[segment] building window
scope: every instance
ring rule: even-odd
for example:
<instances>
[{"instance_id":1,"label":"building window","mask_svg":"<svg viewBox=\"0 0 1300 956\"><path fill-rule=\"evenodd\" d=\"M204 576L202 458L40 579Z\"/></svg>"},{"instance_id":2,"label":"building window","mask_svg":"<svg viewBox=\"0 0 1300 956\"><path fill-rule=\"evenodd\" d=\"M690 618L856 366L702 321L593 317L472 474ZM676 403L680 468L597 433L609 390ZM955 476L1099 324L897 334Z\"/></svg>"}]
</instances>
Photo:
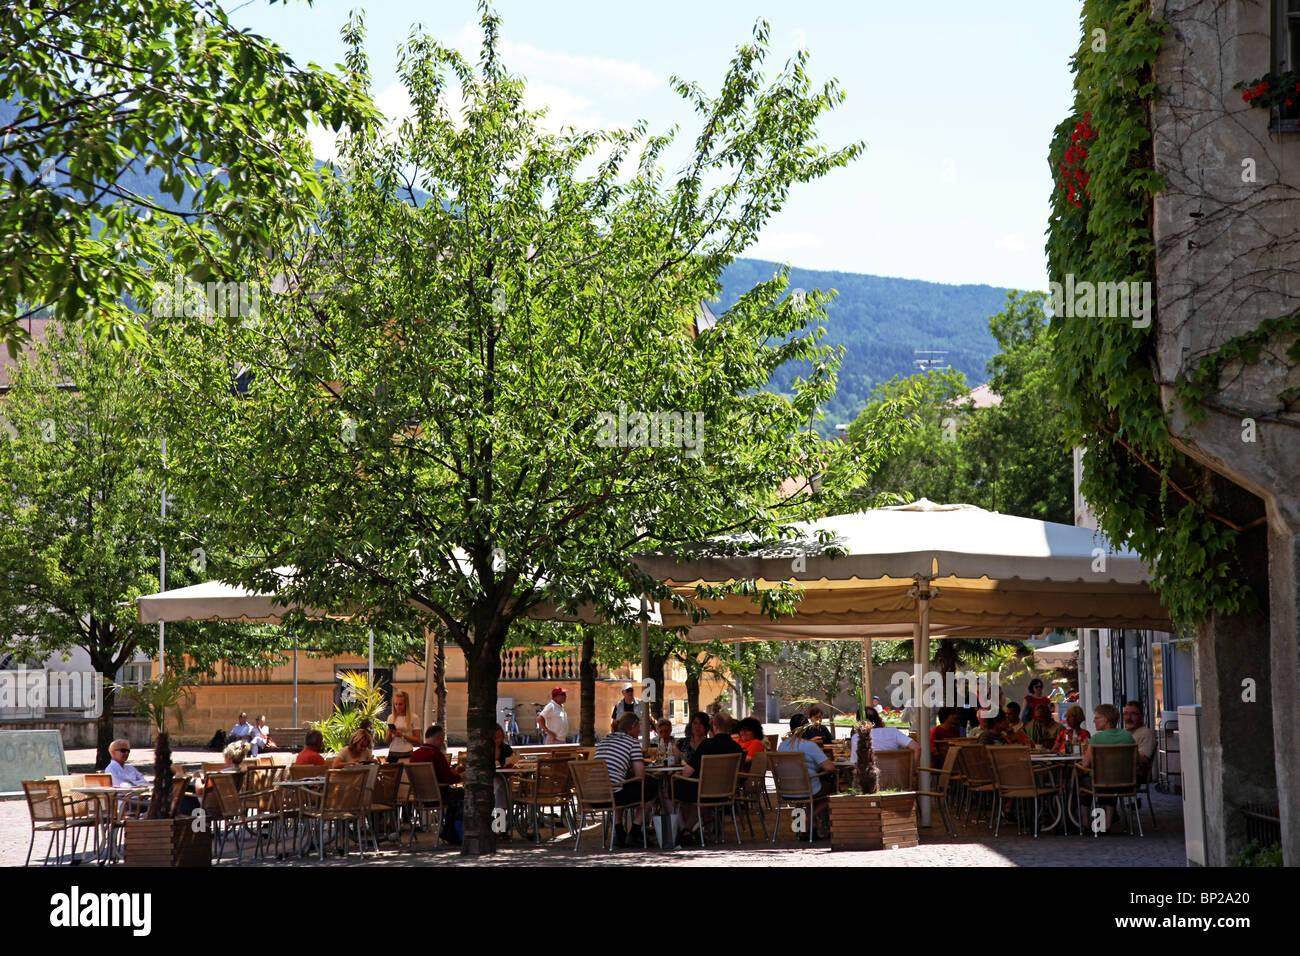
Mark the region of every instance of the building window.
<instances>
[{"instance_id":1,"label":"building window","mask_svg":"<svg viewBox=\"0 0 1300 956\"><path fill-rule=\"evenodd\" d=\"M1300 0L1275 0L1274 5L1275 16L1274 29L1274 71L1279 72L1300 69Z\"/></svg>"}]
</instances>

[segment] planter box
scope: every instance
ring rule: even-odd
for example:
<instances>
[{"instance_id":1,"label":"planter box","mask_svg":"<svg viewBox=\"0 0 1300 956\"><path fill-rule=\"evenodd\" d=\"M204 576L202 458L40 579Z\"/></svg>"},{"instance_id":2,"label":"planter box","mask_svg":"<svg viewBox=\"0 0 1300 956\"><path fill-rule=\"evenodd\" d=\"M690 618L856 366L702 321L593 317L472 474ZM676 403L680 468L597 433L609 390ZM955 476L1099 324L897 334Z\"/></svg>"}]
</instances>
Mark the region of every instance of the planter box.
<instances>
[{"instance_id":1,"label":"planter box","mask_svg":"<svg viewBox=\"0 0 1300 956\"><path fill-rule=\"evenodd\" d=\"M128 866L173 867L206 867L211 865L211 831L198 833L192 830L193 819L185 818L155 820L130 820L125 823L124 862Z\"/></svg>"},{"instance_id":2,"label":"planter box","mask_svg":"<svg viewBox=\"0 0 1300 956\"><path fill-rule=\"evenodd\" d=\"M831 822L831 844L833 850L872 850L917 846L919 842L915 816L915 792L900 792L886 795L837 795L829 798Z\"/></svg>"}]
</instances>

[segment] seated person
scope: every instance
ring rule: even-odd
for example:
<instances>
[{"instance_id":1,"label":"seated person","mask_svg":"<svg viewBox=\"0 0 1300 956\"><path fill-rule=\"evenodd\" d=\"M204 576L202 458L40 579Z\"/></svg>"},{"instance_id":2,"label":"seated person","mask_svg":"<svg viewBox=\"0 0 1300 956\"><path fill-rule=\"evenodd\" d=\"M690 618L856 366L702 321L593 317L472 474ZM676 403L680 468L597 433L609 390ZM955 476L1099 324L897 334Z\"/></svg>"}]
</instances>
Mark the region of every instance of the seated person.
<instances>
[{"instance_id":1,"label":"seated person","mask_svg":"<svg viewBox=\"0 0 1300 956\"><path fill-rule=\"evenodd\" d=\"M687 728L687 734L678 742L678 748L683 762L689 762L695 751L705 741L709 738L710 716L704 712L696 712L691 718Z\"/></svg>"},{"instance_id":2,"label":"seated person","mask_svg":"<svg viewBox=\"0 0 1300 956\"><path fill-rule=\"evenodd\" d=\"M1005 710L1008 729L1014 731L1019 731L1023 730L1023 723L1021 719L1021 705L1013 700L1005 704Z\"/></svg>"},{"instance_id":3,"label":"seated person","mask_svg":"<svg viewBox=\"0 0 1300 956\"><path fill-rule=\"evenodd\" d=\"M834 761L826 755L814 738L804 736L812 725L797 723L791 719L792 729L777 747L777 753L798 753L804 757L812 790L814 819L828 807L827 797L834 788Z\"/></svg>"},{"instance_id":4,"label":"seated person","mask_svg":"<svg viewBox=\"0 0 1300 956\"><path fill-rule=\"evenodd\" d=\"M252 757L257 757L259 741L264 744L264 740L258 732L256 727L248 721L247 713L241 711L237 722L227 736L228 742L244 741L250 744Z\"/></svg>"},{"instance_id":5,"label":"seated person","mask_svg":"<svg viewBox=\"0 0 1300 956\"><path fill-rule=\"evenodd\" d=\"M147 786L151 783L138 768L126 762L131 750L129 742L124 738L120 738L113 741L110 745L110 761L104 770L112 776L112 786L117 787L132 787Z\"/></svg>"},{"instance_id":6,"label":"seated person","mask_svg":"<svg viewBox=\"0 0 1300 956\"><path fill-rule=\"evenodd\" d=\"M508 744L504 727L498 723L494 733L494 760L497 767L514 766L516 759L513 754L513 748ZM508 781L504 775L494 773L494 807L509 808L511 803Z\"/></svg>"},{"instance_id":7,"label":"seated person","mask_svg":"<svg viewBox=\"0 0 1300 956\"><path fill-rule=\"evenodd\" d=\"M1067 709L1065 717L1065 724L1058 736L1054 748L1056 753L1065 753L1067 741L1074 742L1076 751L1082 743L1090 739L1090 733L1082 726L1084 719L1084 712L1081 706L1073 705Z\"/></svg>"},{"instance_id":8,"label":"seated person","mask_svg":"<svg viewBox=\"0 0 1300 956\"><path fill-rule=\"evenodd\" d=\"M743 749L730 735L731 718L719 712L711 718L710 724L713 734L699 745L688 759L682 773L673 777L671 791L673 799L688 802L694 801L698 795L698 781L703 757L721 754L744 753ZM697 819L694 807L689 807L683 812L688 828L693 828ZM694 838L684 834L683 842L690 843Z\"/></svg>"},{"instance_id":9,"label":"seated person","mask_svg":"<svg viewBox=\"0 0 1300 956\"><path fill-rule=\"evenodd\" d=\"M262 739L261 749L276 749L278 746L271 737L271 730L266 721L266 716L263 714L258 716L257 721L254 725L256 736Z\"/></svg>"},{"instance_id":10,"label":"seated person","mask_svg":"<svg viewBox=\"0 0 1300 956\"><path fill-rule=\"evenodd\" d=\"M326 766L326 761L322 753L323 745L323 736L320 731L313 729L306 734L304 748L295 758L295 765L305 765Z\"/></svg>"},{"instance_id":11,"label":"seated person","mask_svg":"<svg viewBox=\"0 0 1300 956\"><path fill-rule=\"evenodd\" d=\"M985 745L1002 745L1008 742L1006 738L1007 730L1007 717L1005 711L999 711L995 716L988 718L980 718L982 730L977 737L979 743Z\"/></svg>"},{"instance_id":12,"label":"seated person","mask_svg":"<svg viewBox=\"0 0 1300 956\"><path fill-rule=\"evenodd\" d=\"M917 756L913 758L914 764L919 761L920 744L898 728L886 726L880 713L874 707L869 707L864 710L865 721L872 725L871 730L872 746L875 751L911 749ZM850 738L850 759L853 764L857 762L857 732Z\"/></svg>"},{"instance_id":13,"label":"seated person","mask_svg":"<svg viewBox=\"0 0 1300 956\"><path fill-rule=\"evenodd\" d=\"M809 739L819 744L828 745L834 740L833 731L822 724L823 712L820 706L814 705L809 710L807 715L809 722L806 726L810 729L804 731L805 739Z\"/></svg>"},{"instance_id":14,"label":"seated person","mask_svg":"<svg viewBox=\"0 0 1300 956\"><path fill-rule=\"evenodd\" d=\"M373 750L373 739L369 726L361 726L352 734L347 745L337 753L331 765L332 769L336 769L352 764L370 763L374 761Z\"/></svg>"},{"instance_id":15,"label":"seated person","mask_svg":"<svg viewBox=\"0 0 1300 956\"><path fill-rule=\"evenodd\" d=\"M641 721L635 712L628 710L616 719L617 730L597 743L595 759L605 759L614 794L614 805L618 807L636 805L632 828L625 832L621 819L616 819L614 840L616 847L643 841L642 820L643 804L652 803L657 795L657 781L645 778L645 765L639 739L635 735Z\"/></svg>"},{"instance_id":16,"label":"seated person","mask_svg":"<svg viewBox=\"0 0 1300 956\"><path fill-rule=\"evenodd\" d=\"M464 783L462 776L452 768L446 754L446 740L445 727L435 724L427 728L424 738L424 744L413 752L410 759L412 763L429 762L433 764L444 806L444 820L441 839L458 845L462 840L456 831L455 824L460 821L463 812L464 790L451 785Z\"/></svg>"},{"instance_id":17,"label":"seated person","mask_svg":"<svg viewBox=\"0 0 1300 956\"><path fill-rule=\"evenodd\" d=\"M1079 774L1090 775L1095 745L1136 744L1133 736L1126 730L1116 728L1121 719L1119 710L1112 704L1104 703L1096 707L1094 713L1094 722L1096 729L1089 741L1090 745L1079 765ZM1109 832L1112 822L1116 798L1112 797L1106 798L1098 797L1097 802L1105 809L1105 829L1101 832Z\"/></svg>"},{"instance_id":18,"label":"seated person","mask_svg":"<svg viewBox=\"0 0 1300 956\"><path fill-rule=\"evenodd\" d=\"M1035 706L1032 720L1025 726L1024 731L1034 747L1050 748L1054 746L1057 738L1063 727L1052 718L1050 704L1041 703Z\"/></svg>"},{"instance_id":19,"label":"seated person","mask_svg":"<svg viewBox=\"0 0 1300 956\"><path fill-rule=\"evenodd\" d=\"M1156 754L1157 742L1155 734L1149 727L1145 726L1141 704L1137 701L1130 700L1125 703L1123 710L1123 728L1128 731L1138 746L1138 782L1145 782L1149 780L1151 767Z\"/></svg>"},{"instance_id":20,"label":"seated person","mask_svg":"<svg viewBox=\"0 0 1300 956\"><path fill-rule=\"evenodd\" d=\"M655 727L656 736L651 739L651 743L656 746L658 760L662 763L670 762L665 758L671 758L671 764L681 764L681 756L672 736L672 723L666 717L658 721Z\"/></svg>"},{"instance_id":21,"label":"seated person","mask_svg":"<svg viewBox=\"0 0 1300 956\"><path fill-rule=\"evenodd\" d=\"M745 751L746 755L742 771L748 768L755 756L764 750L763 728L761 723L754 717L748 717L740 721L738 732L738 742Z\"/></svg>"},{"instance_id":22,"label":"seated person","mask_svg":"<svg viewBox=\"0 0 1300 956\"><path fill-rule=\"evenodd\" d=\"M932 764L936 767L942 766L944 746L939 742L961 737L961 732L959 724L961 714L957 708L944 707L939 709L937 716L939 721L930 731L930 738L932 754Z\"/></svg>"}]
</instances>

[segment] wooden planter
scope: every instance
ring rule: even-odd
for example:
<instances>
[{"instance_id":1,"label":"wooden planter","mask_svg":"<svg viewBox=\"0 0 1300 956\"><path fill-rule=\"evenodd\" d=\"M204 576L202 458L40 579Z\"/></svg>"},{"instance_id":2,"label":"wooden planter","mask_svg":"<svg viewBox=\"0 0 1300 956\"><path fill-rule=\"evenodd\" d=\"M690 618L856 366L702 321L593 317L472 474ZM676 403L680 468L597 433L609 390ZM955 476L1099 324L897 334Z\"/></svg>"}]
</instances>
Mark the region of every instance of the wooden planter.
<instances>
[{"instance_id":1,"label":"wooden planter","mask_svg":"<svg viewBox=\"0 0 1300 956\"><path fill-rule=\"evenodd\" d=\"M915 793L910 791L883 795L836 795L829 798L831 822L831 845L833 850L874 850L918 846L918 835L915 817Z\"/></svg>"},{"instance_id":2,"label":"wooden planter","mask_svg":"<svg viewBox=\"0 0 1300 956\"><path fill-rule=\"evenodd\" d=\"M129 820L125 822L124 861L127 866L173 867L208 867L211 862L211 832L194 832L192 818L150 820Z\"/></svg>"}]
</instances>

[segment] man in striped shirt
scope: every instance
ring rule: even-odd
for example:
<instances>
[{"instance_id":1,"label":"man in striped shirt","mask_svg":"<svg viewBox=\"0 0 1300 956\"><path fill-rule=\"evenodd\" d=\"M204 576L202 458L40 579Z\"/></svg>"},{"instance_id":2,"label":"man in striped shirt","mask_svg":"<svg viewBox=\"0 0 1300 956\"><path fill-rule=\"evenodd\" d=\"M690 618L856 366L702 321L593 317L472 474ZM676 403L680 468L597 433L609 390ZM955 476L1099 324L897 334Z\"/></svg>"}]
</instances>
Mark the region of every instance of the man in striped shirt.
<instances>
[{"instance_id":1,"label":"man in striped shirt","mask_svg":"<svg viewBox=\"0 0 1300 956\"><path fill-rule=\"evenodd\" d=\"M628 841L644 840L642 829L643 806L653 801L657 793L657 780L646 779L644 761L639 740L633 734L640 721L635 713L627 712L617 720L617 730L601 740L595 749L595 757L606 761L614 793L615 807L636 805L634 821L631 831L626 831L620 821L615 824L615 846L626 846Z\"/></svg>"}]
</instances>

